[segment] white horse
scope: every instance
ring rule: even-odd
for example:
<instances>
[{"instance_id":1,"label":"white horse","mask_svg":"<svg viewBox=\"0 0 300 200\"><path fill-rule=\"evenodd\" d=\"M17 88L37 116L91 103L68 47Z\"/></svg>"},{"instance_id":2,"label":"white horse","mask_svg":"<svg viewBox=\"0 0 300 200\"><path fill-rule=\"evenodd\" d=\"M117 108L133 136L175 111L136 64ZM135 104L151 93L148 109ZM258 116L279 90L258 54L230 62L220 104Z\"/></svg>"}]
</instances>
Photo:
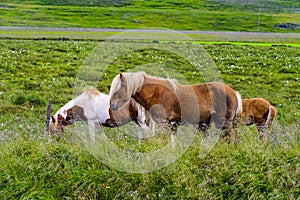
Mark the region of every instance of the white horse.
<instances>
[{"instance_id":1,"label":"white horse","mask_svg":"<svg viewBox=\"0 0 300 200\"><path fill-rule=\"evenodd\" d=\"M110 109L110 96L102 93L95 89L89 89L70 101L58 110L55 115L52 116L50 120L50 125L49 129L50 133L55 131L59 140L62 136L65 126L72 124L77 121L81 121L88 124L91 139L95 139L95 135L94 131L96 127L101 133L101 125L108 127L117 127L130 122L133 121L143 129L153 132L155 127L154 122L151 118L147 110L135 101L132 99L127 103L118 111L114 111ZM140 133L139 134L139 138L141 138Z\"/></svg>"}]
</instances>

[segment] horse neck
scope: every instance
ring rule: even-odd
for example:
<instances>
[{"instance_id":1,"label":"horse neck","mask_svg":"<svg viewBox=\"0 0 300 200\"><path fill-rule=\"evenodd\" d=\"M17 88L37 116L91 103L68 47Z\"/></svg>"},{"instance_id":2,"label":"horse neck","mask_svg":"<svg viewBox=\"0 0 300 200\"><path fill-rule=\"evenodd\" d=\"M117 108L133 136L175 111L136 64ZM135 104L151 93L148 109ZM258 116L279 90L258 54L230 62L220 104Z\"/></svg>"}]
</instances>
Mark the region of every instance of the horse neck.
<instances>
[{"instance_id":1,"label":"horse neck","mask_svg":"<svg viewBox=\"0 0 300 200\"><path fill-rule=\"evenodd\" d=\"M165 83L162 83L156 79L152 77L148 77L146 76L144 80L144 84L132 97L136 102L148 110L149 110L152 105L156 103L154 103L157 99L157 95L155 95L155 91L156 89L155 85L161 85L161 84L165 85Z\"/></svg>"},{"instance_id":2,"label":"horse neck","mask_svg":"<svg viewBox=\"0 0 300 200\"><path fill-rule=\"evenodd\" d=\"M135 101L136 100L131 99L130 102L130 115L132 119L133 120L137 123L141 125L141 124L145 124L146 120L147 122L147 118L146 114L147 112L145 108Z\"/></svg>"},{"instance_id":3,"label":"horse neck","mask_svg":"<svg viewBox=\"0 0 300 200\"><path fill-rule=\"evenodd\" d=\"M70 108L71 110L74 105L74 99L71 100L58 110L54 116L57 120L58 115L60 115L64 118L66 118L67 114L67 112Z\"/></svg>"},{"instance_id":4,"label":"horse neck","mask_svg":"<svg viewBox=\"0 0 300 200\"><path fill-rule=\"evenodd\" d=\"M66 118L68 110L72 109L72 113L73 115L78 114L81 118L85 117L83 115L82 117L83 113L79 113L75 112L79 109L73 109L76 105L76 107L80 107L84 110L87 109L93 105L93 103L91 103L91 98L88 94L84 93L82 93L82 94L71 100L66 104L58 110L58 112L54 115L57 117L59 113L62 117ZM88 106L88 107L86 106L87 104ZM94 98L93 96L92 98Z\"/></svg>"}]
</instances>

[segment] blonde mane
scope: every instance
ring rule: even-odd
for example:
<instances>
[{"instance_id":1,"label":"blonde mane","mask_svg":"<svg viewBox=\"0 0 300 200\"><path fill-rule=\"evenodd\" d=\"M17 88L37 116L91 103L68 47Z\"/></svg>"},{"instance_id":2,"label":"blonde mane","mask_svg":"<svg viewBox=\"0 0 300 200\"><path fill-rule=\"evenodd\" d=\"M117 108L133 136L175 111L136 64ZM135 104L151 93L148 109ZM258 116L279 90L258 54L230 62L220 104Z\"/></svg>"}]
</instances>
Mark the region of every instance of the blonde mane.
<instances>
[{"instance_id":1,"label":"blonde mane","mask_svg":"<svg viewBox=\"0 0 300 200\"><path fill-rule=\"evenodd\" d=\"M174 90L175 94L178 90L178 86L179 84L177 80L175 79L169 79L159 78L151 76L149 76L143 71L139 71L141 72L137 72L129 73L131 72L123 73L122 74L123 77L124 75L127 86L127 99L131 98L132 94L133 95L140 90L144 83L145 76L156 79L161 80L168 81L171 87ZM109 95L111 96L117 91L121 88L121 82L120 75L116 75L111 84Z\"/></svg>"},{"instance_id":2,"label":"blonde mane","mask_svg":"<svg viewBox=\"0 0 300 200\"><path fill-rule=\"evenodd\" d=\"M144 76L146 76L146 73L142 71L141 72L129 73L122 73L122 75L123 77L124 75L127 86L127 99L131 98L132 95L139 91L142 86L143 86L144 80ZM121 88L121 82L120 75L117 75L113 80L111 86L109 94L111 96L117 91Z\"/></svg>"},{"instance_id":3,"label":"blonde mane","mask_svg":"<svg viewBox=\"0 0 300 200\"><path fill-rule=\"evenodd\" d=\"M176 79L172 79L168 78L167 79L165 78L159 78L151 76L147 76L149 75L146 76L152 78L163 81L168 81L171 86L171 87L176 94L178 90L178 85L179 85L178 81Z\"/></svg>"},{"instance_id":4,"label":"blonde mane","mask_svg":"<svg viewBox=\"0 0 300 200\"><path fill-rule=\"evenodd\" d=\"M175 79L167 79L175 93L177 93L178 89L178 84L179 84L177 80Z\"/></svg>"}]
</instances>

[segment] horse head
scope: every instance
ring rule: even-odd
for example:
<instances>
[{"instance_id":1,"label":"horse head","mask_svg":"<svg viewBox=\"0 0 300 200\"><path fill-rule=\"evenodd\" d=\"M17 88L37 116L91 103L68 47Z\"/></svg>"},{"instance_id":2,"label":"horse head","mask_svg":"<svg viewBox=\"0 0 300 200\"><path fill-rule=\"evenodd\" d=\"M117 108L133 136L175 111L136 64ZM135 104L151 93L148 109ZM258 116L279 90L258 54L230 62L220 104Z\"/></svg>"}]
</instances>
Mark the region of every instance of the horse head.
<instances>
[{"instance_id":1,"label":"horse head","mask_svg":"<svg viewBox=\"0 0 300 200\"><path fill-rule=\"evenodd\" d=\"M59 115L53 116L51 117L50 122L49 128L49 132L51 135L54 134L58 137L56 138L59 139L61 138L64 131L64 127L66 126L66 121L64 117L62 115L58 114Z\"/></svg>"},{"instance_id":2,"label":"horse head","mask_svg":"<svg viewBox=\"0 0 300 200\"><path fill-rule=\"evenodd\" d=\"M117 110L122 107L125 103L129 101L131 97L135 95L136 92L140 90L140 89L143 85L144 84L145 72L138 72L134 73L122 73L116 76L113 80L111 86L109 95L111 96L110 102L110 106L112 110Z\"/></svg>"},{"instance_id":3,"label":"horse head","mask_svg":"<svg viewBox=\"0 0 300 200\"><path fill-rule=\"evenodd\" d=\"M76 121L76 115L77 117L74 107L71 107L73 108L67 110L59 111L53 116L51 117L50 121L49 130L50 134L54 134L58 137L56 138L59 139L62 137L64 131L64 127L73 123Z\"/></svg>"},{"instance_id":4,"label":"horse head","mask_svg":"<svg viewBox=\"0 0 300 200\"><path fill-rule=\"evenodd\" d=\"M110 108L113 110L117 110L122 107L125 103L129 101L129 98L127 94L127 82L125 77L122 73L120 74L114 78L114 79L111 86L110 97L111 95L110 102Z\"/></svg>"}]
</instances>

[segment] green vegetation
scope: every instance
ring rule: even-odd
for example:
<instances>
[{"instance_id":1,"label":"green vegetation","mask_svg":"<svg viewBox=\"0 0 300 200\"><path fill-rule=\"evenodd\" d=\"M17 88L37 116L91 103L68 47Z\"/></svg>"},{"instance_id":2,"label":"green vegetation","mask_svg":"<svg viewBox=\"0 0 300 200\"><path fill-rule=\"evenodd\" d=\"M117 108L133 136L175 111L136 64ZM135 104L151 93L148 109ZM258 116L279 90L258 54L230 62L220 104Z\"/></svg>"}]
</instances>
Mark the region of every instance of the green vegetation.
<instances>
[{"instance_id":1,"label":"green vegetation","mask_svg":"<svg viewBox=\"0 0 300 200\"><path fill-rule=\"evenodd\" d=\"M223 81L241 93L244 98L253 97L263 97L270 101L279 111L271 135L265 144L260 143L254 127L241 127L237 130L241 140L235 144L224 144L218 143L206 157L200 157L196 142L174 163L164 168L148 173L125 173L105 165L90 154L81 144L78 137L73 134L72 126L67 128L63 139L59 141L43 137L46 109L46 99L52 99L52 113L73 97L75 78L90 54L98 43L89 41L64 41L0 40L1 81L0 86L0 164L0 196L5 199L57 199L61 198L118 199L184 199L188 198L205 199L299 199L299 152L300 84L299 47L283 45L277 46L234 45L228 44L208 44L203 46L215 62ZM162 51L147 49L123 55L110 65L97 86L103 92L108 92L111 78L118 73L134 66L147 64L152 61L164 66L163 61L167 61L166 69L175 69L183 74L192 83L199 83L204 80L192 71L196 70L183 59ZM133 150L142 148L135 146L136 138L126 139L122 136L119 146ZM144 150L157 148L150 138L141 142ZM155 142L164 141L163 136L153 138Z\"/></svg>"},{"instance_id":2,"label":"green vegetation","mask_svg":"<svg viewBox=\"0 0 300 200\"><path fill-rule=\"evenodd\" d=\"M146 1L130 0L124 0L120 1L116 0L33 0L29 1L17 0L2 0L2 3L22 3L28 5L53 5L76 6L91 6L89 7L98 6L112 6L117 7L122 6L131 7L154 8L163 8L176 9L180 8L199 9L203 8L211 10L215 10L221 8L229 10L239 9L246 10L254 10L256 11L258 7L268 10L279 11L292 11L292 9L297 9L300 3L296 0L276 1L270 0L260 1L254 2L249 0L244 1L232 0L227 1L221 0L209 0L205 1L201 0L197 1L189 0L177 0L176 2L172 1L164 0L150 0Z\"/></svg>"},{"instance_id":3,"label":"green vegetation","mask_svg":"<svg viewBox=\"0 0 300 200\"><path fill-rule=\"evenodd\" d=\"M33 0L29 1L17 0L2 0L0 4L0 26L12 26L17 28L0 27L0 114L0 199L7 199L299 199L300 161L300 119L300 64L299 37L300 7L299 0L275 1L271 0L261 1L211 0L203 1L180 0L176 1L158 0L139 1L135 0ZM219 79L241 93L244 98L255 97L262 97L270 101L277 109L277 116L270 135L263 145L259 140L255 128L242 126L237 129L239 140L234 144L218 143L203 157L200 150L204 148L200 134L194 139L193 143L180 158L168 166L151 172L139 173L122 172L94 157L84 145L75 125L67 127L62 140L57 141L52 137L44 137L47 99L52 99L52 114L73 97L77 86L84 83L78 81L82 72L91 83L98 79L91 79L99 72L95 69L90 69L90 65L97 66L101 53L105 48L95 49L98 40L105 40L117 32L77 31L68 28L78 27L89 28L116 28L121 29L144 28L153 28L180 30L200 30L257 32L258 9L261 8L260 32L278 32L277 34L261 35L214 34L206 33L198 34L188 33L195 44L201 44L213 60L220 75ZM117 74L134 68L150 71L152 75L177 78L182 77L189 83L203 83L205 78L185 59L166 51L148 48L120 55L109 65L96 85L101 92L107 93L112 79ZM144 139L139 144L136 138L122 132L122 127L118 129L104 128L107 137L128 154L125 161L131 152L148 152L159 150L170 141L170 136L163 134L158 134L153 137ZM174 45L175 41L161 39L151 41L158 44ZM60 29L39 29L39 27L65 27L64 32ZM25 27L31 26L36 28L17 29L18 26ZM150 42L144 39L141 43Z\"/></svg>"},{"instance_id":4,"label":"green vegetation","mask_svg":"<svg viewBox=\"0 0 300 200\"><path fill-rule=\"evenodd\" d=\"M242 3L227 3L216 1L195 1L185 0L173 2L169 1L65 1L13 1L2 1L0 9L1 19L0 26L22 26L55 27L72 27L107 28L117 28L121 29L128 28L147 28L151 27L178 30L203 30L226 31L257 31L258 9L262 7L261 18L260 31L265 32L294 32L299 33L300 30L297 24L300 20L300 13L295 11L300 7L299 2L295 0L283 1L268 1L263 3L255 4L250 2ZM295 27L285 28L275 28L274 24L285 24L288 23L296 23ZM86 7L87 3L91 6Z\"/></svg>"}]
</instances>

